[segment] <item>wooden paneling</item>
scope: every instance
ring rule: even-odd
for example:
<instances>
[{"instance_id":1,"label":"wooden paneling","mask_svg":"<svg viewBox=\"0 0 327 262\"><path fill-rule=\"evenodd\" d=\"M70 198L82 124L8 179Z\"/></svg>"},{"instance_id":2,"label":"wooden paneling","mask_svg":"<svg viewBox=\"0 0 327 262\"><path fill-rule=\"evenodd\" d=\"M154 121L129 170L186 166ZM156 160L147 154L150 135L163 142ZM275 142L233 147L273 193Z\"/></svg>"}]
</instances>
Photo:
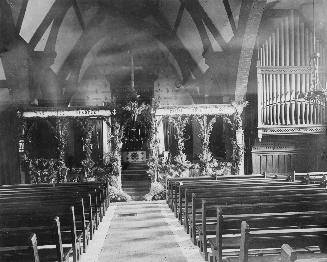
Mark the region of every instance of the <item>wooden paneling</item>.
<instances>
[{"instance_id":1,"label":"wooden paneling","mask_svg":"<svg viewBox=\"0 0 327 262\"><path fill-rule=\"evenodd\" d=\"M324 171L326 168L326 160L323 156L325 151L322 145L326 144L326 135L315 135L313 136L300 136L274 137L266 138L262 143L256 141L252 151L252 155L253 173L261 173L265 172L269 173L280 174L290 173L294 171L300 172L317 171Z\"/></svg>"}]
</instances>

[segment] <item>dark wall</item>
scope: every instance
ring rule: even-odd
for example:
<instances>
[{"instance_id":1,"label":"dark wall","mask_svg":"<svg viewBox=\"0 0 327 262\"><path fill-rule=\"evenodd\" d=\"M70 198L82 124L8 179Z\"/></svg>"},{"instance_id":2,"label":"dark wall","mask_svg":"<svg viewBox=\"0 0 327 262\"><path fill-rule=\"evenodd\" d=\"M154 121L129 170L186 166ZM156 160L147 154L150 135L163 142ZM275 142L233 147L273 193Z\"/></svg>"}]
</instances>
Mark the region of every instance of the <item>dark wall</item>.
<instances>
[{"instance_id":1,"label":"dark wall","mask_svg":"<svg viewBox=\"0 0 327 262\"><path fill-rule=\"evenodd\" d=\"M17 135L18 130L17 125L16 111L12 109L4 109L0 107L0 184L11 184L20 183L19 160L18 150Z\"/></svg>"}]
</instances>

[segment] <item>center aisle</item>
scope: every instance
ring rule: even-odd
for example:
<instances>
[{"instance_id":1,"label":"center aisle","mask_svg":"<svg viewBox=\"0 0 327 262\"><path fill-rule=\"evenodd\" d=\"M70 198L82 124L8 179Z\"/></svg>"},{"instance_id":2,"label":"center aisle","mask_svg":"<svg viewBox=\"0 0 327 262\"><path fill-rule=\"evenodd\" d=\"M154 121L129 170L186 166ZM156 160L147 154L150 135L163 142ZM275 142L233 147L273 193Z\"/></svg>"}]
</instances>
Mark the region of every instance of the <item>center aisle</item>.
<instances>
[{"instance_id":1,"label":"center aisle","mask_svg":"<svg viewBox=\"0 0 327 262\"><path fill-rule=\"evenodd\" d=\"M124 262L128 261L133 262L158 262L162 261L169 262L197 262L204 261L197 248L193 246L189 238L185 233L182 226L176 220L164 201L150 202L134 202L119 203L116 208L99 257L98 262L107 262L111 261L116 262Z\"/></svg>"}]
</instances>

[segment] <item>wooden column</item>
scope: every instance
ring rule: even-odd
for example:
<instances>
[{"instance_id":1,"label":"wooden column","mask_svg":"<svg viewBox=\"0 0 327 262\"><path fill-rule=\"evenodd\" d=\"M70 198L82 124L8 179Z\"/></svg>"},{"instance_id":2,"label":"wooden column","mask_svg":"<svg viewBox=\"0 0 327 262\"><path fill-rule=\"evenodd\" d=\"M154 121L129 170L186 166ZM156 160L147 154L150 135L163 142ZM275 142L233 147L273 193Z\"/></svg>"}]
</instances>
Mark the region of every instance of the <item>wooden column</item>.
<instances>
[{"instance_id":1,"label":"wooden column","mask_svg":"<svg viewBox=\"0 0 327 262\"><path fill-rule=\"evenodd\" d=\"M111 120L109 116L107 119L102 121L103 136L102 140L103 146L103 163L106 164L109 160L107 156L111 151L111 131L110 124Z\"/></svg>"},{"instance_id":2,"label":"wooden column","mask_svg":"<svg viewBox=\"0 0 327 262\"><path fill-rule=\"evenodd\" d=\"M118 160L118 167L117 173L118 171L117 179L116 183L117 183L116 187L120 190L122 189L121 172L121 161L122 137L124 132L123 127L119 123L114 120L113 121L112 126L112 130L111 130L113 135L110 137L114 140L112 140L113 152L114 157Z\"/></svg>"},{"instance_id":3,"label":"wooden column","mask_svg":"<svg viewBox=\"0 0 327 262\"><path fill-rule=\"evenodd\" d=\"M158 128L157 134L157 138L159 142L158 149L159 154L162 154L165 150L165 145L164 140L165 142L164 131L164 127L162 119L162 117L156 117L157 119L157 126L158 124L157 130Z\"/></svg>"},{"instance_id":4,"label":"wooden column","mask_svg":"<svg viewBox=\"0 0 327 262\"><path fill-rule=\"evenodd\" d=\"M237 145L240 149L239 155L240 157L238 165L238 169L239 171L238 175L244 175L244 166L245 168L244 161L244 132L242 128L240 128L236 130L236 141Z\"/></svg>"}]
</instances>

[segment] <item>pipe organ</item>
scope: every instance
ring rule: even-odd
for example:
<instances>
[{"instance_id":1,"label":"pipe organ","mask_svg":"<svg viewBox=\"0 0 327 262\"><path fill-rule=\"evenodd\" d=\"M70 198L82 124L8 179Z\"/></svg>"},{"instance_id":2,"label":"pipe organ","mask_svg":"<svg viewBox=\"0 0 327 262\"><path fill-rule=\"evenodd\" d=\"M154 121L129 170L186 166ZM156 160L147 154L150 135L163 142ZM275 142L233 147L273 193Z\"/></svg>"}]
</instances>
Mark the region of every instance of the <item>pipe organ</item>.
<instances>
[{"instance_id":1,"label":"pipe organ","mask_svg":"<svg viewBox=\"0 0 327 262\"><path fill-rule=\"evenodd\" d=\"M302 20L299 15L292 11L290 15L283 18L268 39L265 40L258 48L257 76L258 86L258 134L260 141L263 135L278 135L295 134L322 133L326 131L325 125L326 109L326 104L324 99L320 99L310 100L306 98L309 93L318 89L326 86L327 75L326 68L326 50L323 42L316 38L314 32Z\"/></svg>"}]
</instances>

